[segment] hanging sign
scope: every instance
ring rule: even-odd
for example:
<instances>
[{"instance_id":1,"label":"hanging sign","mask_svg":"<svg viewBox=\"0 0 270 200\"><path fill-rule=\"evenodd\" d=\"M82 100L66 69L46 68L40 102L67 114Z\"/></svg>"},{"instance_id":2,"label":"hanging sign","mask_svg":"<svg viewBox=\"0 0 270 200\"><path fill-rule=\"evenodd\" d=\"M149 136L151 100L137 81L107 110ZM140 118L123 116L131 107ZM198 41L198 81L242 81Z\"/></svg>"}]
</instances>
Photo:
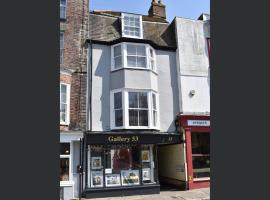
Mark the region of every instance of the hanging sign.
<instances>
[{"instance_id":1,"label":"hanging sign","mask_svg":"<svg viewBox=\"0 0 270 200\"><path fill-rule=\"evenodd\" d=\"M210 126L210 120L187 120L187 125L190 126Z\"/></svg>"}]
</instances>

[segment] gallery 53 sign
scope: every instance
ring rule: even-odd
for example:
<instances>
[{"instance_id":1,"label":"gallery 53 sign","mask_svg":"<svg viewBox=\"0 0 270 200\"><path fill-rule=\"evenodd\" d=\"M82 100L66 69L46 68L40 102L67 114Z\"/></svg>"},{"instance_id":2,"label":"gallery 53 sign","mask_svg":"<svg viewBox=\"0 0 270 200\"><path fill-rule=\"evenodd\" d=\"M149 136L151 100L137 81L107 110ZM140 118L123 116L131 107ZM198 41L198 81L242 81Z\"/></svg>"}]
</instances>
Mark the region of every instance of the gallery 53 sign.
<instances>
[{"instance_id":1,"label":"gallery 53 sign","mask_svg":"<svg viewBox=\"0 0 270 200\"><path fill-rule=\"evenodd\" d=\"M126 137L118 136L109 136L108 139L109 142L122 142L126 143L133 142L137 142L139 141L139 137L137 136Z\"/></svg>"},{"instance_id":2,"label":"gallery 53 sign","mask_svg":"<svg viewBox=\"0 0 270 200\"><path fill-rule=\"evenodd\" d=\"M187 120L187 125L190 126L210 126L210 120Z\"/></svg>"}]
</instances>

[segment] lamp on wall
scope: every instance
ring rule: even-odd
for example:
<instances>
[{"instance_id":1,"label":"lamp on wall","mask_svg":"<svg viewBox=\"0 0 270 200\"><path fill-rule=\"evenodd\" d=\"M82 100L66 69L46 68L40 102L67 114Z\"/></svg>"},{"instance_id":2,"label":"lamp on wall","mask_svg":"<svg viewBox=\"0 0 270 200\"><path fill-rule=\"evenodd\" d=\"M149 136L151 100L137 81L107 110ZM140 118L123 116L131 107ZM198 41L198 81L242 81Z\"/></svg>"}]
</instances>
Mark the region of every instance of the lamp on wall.
<instances>
[{"instance_id":1,"label":"lamp on wall","mask_svg":"<svg viewBox=\"0 0 270 200\"><path fill-rule=\"evenodd\" d=\"M189 95L191 97L193 97L195 94L195 90L190 90Z\"/></svg>"}]
</instances>

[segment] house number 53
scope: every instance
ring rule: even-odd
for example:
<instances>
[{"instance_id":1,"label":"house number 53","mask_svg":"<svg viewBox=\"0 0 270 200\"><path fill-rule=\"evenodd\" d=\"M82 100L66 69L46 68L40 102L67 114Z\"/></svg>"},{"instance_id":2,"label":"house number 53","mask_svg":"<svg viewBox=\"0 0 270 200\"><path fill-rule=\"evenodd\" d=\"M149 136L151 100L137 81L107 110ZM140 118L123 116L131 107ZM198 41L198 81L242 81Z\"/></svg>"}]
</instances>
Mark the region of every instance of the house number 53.
<instances>
[{"instance_id":1,"label":"house number 53","mask_svg":"<svg viewBox=\"0 0 270 200\"><path fill-rule=\"evenodd\" d=\"M133 136L131 140L133 141L131 142L137 142L139 138L137 137L139 136Z\"/></svg>"}]
</instances>

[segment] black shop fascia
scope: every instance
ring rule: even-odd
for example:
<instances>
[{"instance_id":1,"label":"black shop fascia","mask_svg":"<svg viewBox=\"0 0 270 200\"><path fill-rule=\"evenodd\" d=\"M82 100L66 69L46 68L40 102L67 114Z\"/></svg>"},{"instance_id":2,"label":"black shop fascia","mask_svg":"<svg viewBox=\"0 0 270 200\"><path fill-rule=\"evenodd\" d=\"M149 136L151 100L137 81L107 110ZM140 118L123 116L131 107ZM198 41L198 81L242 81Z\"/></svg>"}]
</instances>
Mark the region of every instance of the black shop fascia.
<instances>
[{"instance_id":1,"label":"black shop fascia","mask_svg":"<svg viewBox=\"0 0 270 200\"><path fill-rule=\"evenodd\" d=\"M179 134L173 133L164 133L152 131L141 131L139 132L125 131L119 132L85 132L82 147L82 163L84 174L83 182L84 188L82 193L84 197L91 198L117 196L124 196L138 194L155 194L160 192L160 187L158 178L157 149L159 145L170 144L178 144L182 142Z\"/></svg>"}]
</instances>

